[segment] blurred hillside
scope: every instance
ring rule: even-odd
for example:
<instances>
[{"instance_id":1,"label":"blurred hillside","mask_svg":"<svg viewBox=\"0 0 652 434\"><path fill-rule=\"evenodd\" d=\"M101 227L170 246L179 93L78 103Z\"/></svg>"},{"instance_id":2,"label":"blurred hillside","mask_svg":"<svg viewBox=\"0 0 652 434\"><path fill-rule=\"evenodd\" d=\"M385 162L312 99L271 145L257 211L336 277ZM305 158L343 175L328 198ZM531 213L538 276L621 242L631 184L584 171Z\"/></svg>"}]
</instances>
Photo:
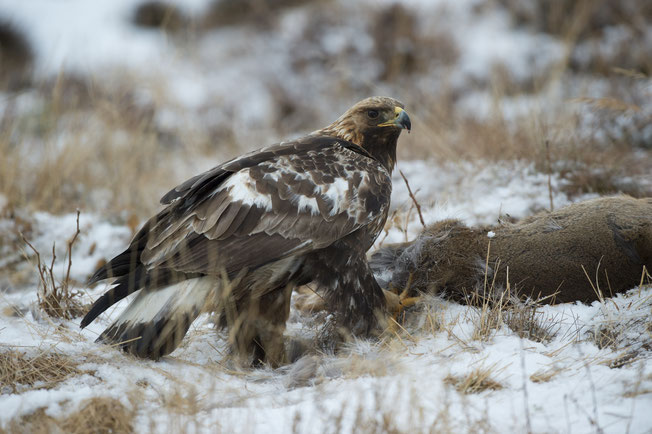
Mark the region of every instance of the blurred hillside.
<instances>
[{"instance_id":1,"label":"blurred hillside","mask_svg":"<svg viewBox=\"0 0 652 434\"><path fill-rule=\"evenodd\" d=\"M0 193L11 206L62 212L77 208L118 212L128 208L142 216L156 207L152 197L188 176L247 150L308 132L330 122L355 101L373 94L388 94L404 101L414 121L414 133L401 140L400 158L404 160L461 161L526 160L543 172L552 170L567 180L568 194L624 192L638 196L652 194L652 5L638 1L412 0L403 2L383 1L292 0L94 1L73 0L65 2L0 0Z\"/></svg>"}]
</instances>

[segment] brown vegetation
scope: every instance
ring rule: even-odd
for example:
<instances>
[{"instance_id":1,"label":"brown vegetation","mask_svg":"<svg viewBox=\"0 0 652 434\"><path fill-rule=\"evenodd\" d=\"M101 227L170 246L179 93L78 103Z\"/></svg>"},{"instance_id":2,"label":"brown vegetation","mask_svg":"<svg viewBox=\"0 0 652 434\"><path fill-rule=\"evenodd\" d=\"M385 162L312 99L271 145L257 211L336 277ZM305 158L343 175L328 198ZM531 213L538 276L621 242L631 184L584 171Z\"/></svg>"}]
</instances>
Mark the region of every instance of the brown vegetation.
<instances>
[{"instance_id":1,"label":"brown vegetation","mask_svg":"<svg viewBox=\"0 0 652 434\"><path fill-rule=\"evenodd\" d=\"M435 25L401 4L376 7L360 25L367 27L377 70L350 71L363 56L350 41L340 54L325 53L320 44L331 29L343 25L339 4L315 0L301 39L289 58L296 72L310 77L316 69L330 71L334 92L330 99L345 102L353 93L370 92L385 84L400 83L401 98L409 102L416 129L399 151L401 159L421 158L439 163L471 161L480 166L499 160L520 160L541 172L551 171L564 181L559 188L571 198L587 193L609 194L621 192L637 197L652 196L652 186L637 181L652 172L649 137L642 133L649 125L649 113L643 109L649 96L648 81L652 71L652 45L644 43L644 26L650 23L652 3L643 1L501 0L519 27L548 33L567 42L568 57L558 71L537 71L532 77L517 79L506 65L495 64L486 82L467 83L465 90L453 86L460 51L451 32L432 30ZM163 106L155 92L160 83L145 83L123 71L94 79L66 74L31 86L34 59L30 41L18 27L0 21L0 90L28 89L37 103L25 110L17 93L6 94L0 122L0 202L0 216L6 224L0 231L0 271L14 270L22 233L31 240L33 210L67 214L76 208L99 212L118 223L138 226L138 220L156 211L158 194L197 170L186 167L205 155L216 162L257 144L235 142L232 129L210 126L191 131L174 130L157 125L156 115ZM562 214L555 213L496 228L487 257L487 228L467 228L456 222L447 222L438 227L444 259L445 273L430 269L446 282L433 286L415 281L413 289L443 291L472 304L473 338L486 342L504 325L521 337L546 344L555 338L560 321L545 316L537 302L521 303L513 298L515 288L536 296L542 282L554 293L572 283L581 286L581 295L597 300L615 291L620 283L633 286L651 279L607 259L611 254L634 253L642 257L650 253L641 244L613 241L612 230L583 233L604 242L606 255L599 254L582 269L566 264L573 281L553 282L548 278L522 279L515 263L505 275L511 255L501 245L502 230L513 235L529 224L542 224ZM387 363L387 356L405 354L414 342L444 333L464 351L475 351L473 344L454 336L441 308L428 303L437 297L429 297L400 318L382 357L371 360L344 352L350 359L335 367L340 377L392 375L397 367ZM11 422L9 432L133 432L135 411L114 398L101 398L87 400L66 417L52 418L42 409ZM0 352L0 393L20 393L27 390L54 387L79 373L78 360L60 353ZM216 0L205 17L197 17L198 32L241 24L273 30L282 12L303 2L292 0ZM591 115L588 125L584 115L561 113L546 105L517 118L509 117L501 107L513 97L536 96L537 91L559 85L563 92L594 82L596 76L606 80L605 96L561 101L565 105ZM649 356L652 324L633 350L623 331L634 329L628 322L606 321L583 336L610 355L604 364L617 369ZM312 98L302 98L273 76L268 84L276 109L273 135L284 137L313 127L318 114ZM194 29L195 21L167 2L151 1L138 7L131 18L137 25L175 34ZM415 417L406 428L378 402L371 419L362 407L354 415L362 432L400 432L424 427ZM444 380L463 394L502 388L492 366ZM494 91L494 106L489 118L473 118L459 108L466 89ZM43 307L54 306L54 316L75 317L79 312L67 308L69 294L52 276L52 265L39 263L39 278L58 295ZM172 413L196 414L199 396L191 391L161 395L160 403ZM540 257L527 263L528 269L549 271L560 259L546 239L558 229L541 233ZM533 373L529 379L536 384L555 380L562 370L552 366ZM312 290L296 304L317 311L325 307ZM432 428L451 433L446 405ZM427 93L413 86L423 75L434 83ZM650 234L637 228L618 231L638 234L649 249ZM626 396L650 393L649 387L635 385ZM343 406L332 426L341 428L348 407ZM417 397L410 408L423 415L422 397ZM4 308L4 314L25 313L24 306ZM155 93L153 101L138 94L143 86ZM575 215L577 225L584 225L590 216ZM317 369L302 386L317 382ZM314 364L324 363L325 357L319 353ZM215 100L215 110L229 110ZM326 315L317 315L312 321L319 323ZM473 262L462 253L473 251ZM451 69L450 76L435 68ZM503 292L509 280L512 291ZM624 216L617 205L617 219ZM568 251L571 243L560 244Z\"/></svg>"},{"instance_id":2,"label":"brown vegetation","mask_svg":"<svg viewBox=\"0 0 652 434\"><path fill-rule=\"evenodd\" d=\"M161 185L168 186L176 165L205 151L205 138L200 134L187 134L181 144L174 134L157 127L154 121L155 105L138 99L135 88L119 80L116 86L80 77L62 74L57 79L43 83L34 92L43 101L27 111L19 109L18 95L8 97L5 109L0 115L0 192L7 202L5 207L12 210L46 210L52 213L70 212L76 208L109 212L119 218L121 211L127 209L129 213L144 216L156 209L157 201L150 198L161 193Z\"/></svg>"},{"instance_id":3,"label":"brown vegetation","mask_svg":"<svg viewBox=\"0 0 652 434\"><path fill-rule=\"evenodd\" d=\"M139 4L134 11L133 20L134 24L147 28L157 29L168 32L176 32L188 25L188 19L179 8L172 4L162 1L155 0Z\"/></svg>"},{"instance_id":4,"label":"brown vegetation","mask_svg":"<svg viewBox=\"0 0 652 434\"><path fill-rule=\"evenodd\" d=\"M77 410L63 417L55 418L46 414L43 408L12 422L8 430L13 433L47 434L53 432L63 432L73 434L100 433L134 433L133 425L134 411L124 405L117 399L108 397L94 397L82 402Z\"/></svg>"},{"instance_id":5,"label":"brown vegetation","mask_svg":"<svg viewBox=\"0 0 652 434\"><path fill-rule=\"evenodd\" d=\"M296 0L214 0L211 5L208 11L203 18L203 27L208 29L218 27L242 24L254 24L258 26L267 27L272 25L280 12L285 9L307 3L306 1Z\"/></svg>"},{"instance_id":6,"label":"brown vegetation","mask_svg":"<svg viewBox=\"0 0 652 434\"><path fill-rule=\"evenodd\" d=\"M67 266L66 273L62 279L58 280L54 274L54 267L56 259L55 248L53 244L52 253L52 259L49 266L41 261L41 255L32 244L23 237L23 241L31 248L36 257L36 267L38 271L40 284L37 291L39 306L47 315L53 318L58 318L73 319L85 313L86 309L79 300L80 293L72 288L70 274L72 263L72 249L77 238L80 232L79 227L79 210L76 219L77 228L75 233L68 243L67 248L68 261Z\"/></svg>"},{"instance_id":7,"label":"brown vegetation","mask_svg":"<svg viewBox=\"0 0 652 434\"><path fill-rule=\"evenodd\" d=\"M444 382L454 387L459 393L467 394L480 393L489 390L498 390L503 388L502 384L492 378L492 374L496 371L493 366L487 368L483 367L472 370L469 374L457 376L450 375L445 378Z\"/></svg>"},{"instance_id":8,"label":"brown vegetation","mask_svg":"<svg viewBox=\"0 0 652 434\"><path fill-rule=\"evenodd\" d=\"M34 55L29 41L19 28L12 24L0 18L0 90L8 89L15 90L28 85L31 81L31 69L34 59Z\"/></svg>"},{"instance_id":9,"label":"brown vegetation","mask_svg":"<svg viewBox=\"0 0 652 434\"><path fill-rule=\"evenodd\" d=\"M649 3L642 3L636 0L613 1L607 0L539 0L535 1L519 0L500 0L501 4L508 10L517 26L524 26L536 31L549 33L570 42L572 49L570 67L576 70L598 72L611 76L614 67L637 70L649 75L652 71L652 58L649 44L636 44L636 40L645 39L646 25L652 15L652 8ZM600 50L600 44L617 43L610 52L614 55L606 58L601 54L606 50ZM612 36L621 33L614 41L608 41L611 32Z\"/></svg>"},{"instance_id":10,"label":"brown vegetation","mask_svg":"<svg viewBox=\"0 0 652 434\"><path fill-rule=\"evenodd\" d=\"M74 375L78 375L82 372L77 368L78 363L73 357L55 352L45 352L32 356L16 351L5 351L0 353L0 394L11 393L19 393L31 389L50 389Z\"/></svg>"},{"instance_id":11,"label":"brown vegetation","mask_svg":"<svg viewBox=\"0 0 652 434\"><path fill-rule=\"evenodd\" d=\"M396 3L378 11L373 19L371 33L374 40L376 56L383 66L379 78L383 80L395 80L400 77L404 78L416 73L426 71L432 64L449 66L454 64L459 55L456 43L450 34L441 32L433 36L426 36L420 31L418 18L416 14L400 4Z\"/></svg>"}]
</instances>

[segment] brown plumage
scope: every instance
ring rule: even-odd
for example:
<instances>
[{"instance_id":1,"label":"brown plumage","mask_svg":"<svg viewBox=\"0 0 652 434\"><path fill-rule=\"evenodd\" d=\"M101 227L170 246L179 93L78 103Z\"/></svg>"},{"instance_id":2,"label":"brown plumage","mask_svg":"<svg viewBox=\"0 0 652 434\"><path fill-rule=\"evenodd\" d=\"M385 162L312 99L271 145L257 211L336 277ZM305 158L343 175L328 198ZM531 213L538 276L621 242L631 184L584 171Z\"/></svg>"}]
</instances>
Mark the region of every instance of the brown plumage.
<instances>
[{"instance_id":1,"label":"brown plumage","mask_svg":"<svg viewBox=\"0 0 652 434\"><path fill-rule=\"evenodd\" d=\"M377 325L377 315L384 311L384 297L368 266L365 255L382 229L386 220L391 192L391 173L395 163L397 139L402 129L410 129L410 121L400 102L388 97L372 97L359 102L332 124L305 137L264 148L227 162L188 180L166 194L161 201L166 207L143 226L126 250L96 272L90 284L112 277L116 285L97 300L80 325L85 326L111 305L135 291L141 291L118 319L100 336L99 341L120 345L125 350L141 357L157 358L174 350L208 299L220 307L222 324L229 328L233 347L240 355L277 364L283 360L283 333L289 310L290 293L295 286L313 282L324 288L336 321L356 334L367 334Z\"/></svg>"},{"instance_id":2,"label":"brown plumage","mask_svg":"<svg viewBox=\"0 0 652 434\"><path fill-rule=\"evenodd\" d=\"M542 213L516 223L490 227L468 227L456 220L446 220L431 225L413 242L384 248L372 256L371 264L382 287L405 288L411 280L410 287L413 293L445 294L459 300L476 291L483 293L488 247L490 252L486 274L489 283L494 282L495 298L507 285L507 267L511 289L523 297L546 298L547 302L595 301L600 290L604 297L628 290L639 284L644 267L652 271L652 199L637 199L621 196L595 199L571 205L550 213ZM487 237L489 229L496 235L492 238Z\"/></svg>"}]
</instances>

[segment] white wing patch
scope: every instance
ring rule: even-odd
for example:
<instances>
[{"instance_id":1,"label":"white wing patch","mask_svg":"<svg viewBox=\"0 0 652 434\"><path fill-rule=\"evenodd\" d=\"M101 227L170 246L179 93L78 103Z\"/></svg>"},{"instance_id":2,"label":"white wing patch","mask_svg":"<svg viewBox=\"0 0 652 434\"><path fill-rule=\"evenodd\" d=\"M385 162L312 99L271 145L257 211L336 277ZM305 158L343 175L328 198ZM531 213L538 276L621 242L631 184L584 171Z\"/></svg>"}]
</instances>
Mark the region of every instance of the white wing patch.
<instances>
[{"instance_id":1,"label":"white wing patch","mask_svg":"<svg viewBox=\"0 0 652 434\"><path fill-rule=\"evenodd\" d=\"M323 186L319 186L319 193L333 203L333 207L329 214L333 216L345 210L340 208L348 208L349 202L344 200L350 187L348 182L346 179L336 178L334 182Z\"/></svg>"},{"instance_id":2,"label":"white wing patch","mask_svg":"<svg viewBox=\"0 0 652 434\"><path fill-rule=\"evenodd\" d=\"M319 210L316 198L312 197L308 197L303 195L294 195L292 199L292 203L298 206L299 212L309 210L312 215L316 215L319 214Z\"/></svg>"},{"instance_id":3,"label":"white wing patch","mask_svg":"<svg viewBox=\"0 0 652 434\"><path fill-rule=\"evenodd\" d=\"M255 182L251 177L249 173L249 169L243 169L229 177L219 188L216 192L227 190L233 201L239 201L244 204L257 207L262 208L266 211L272 211L272 202L271 197L267 194L262 194L258 192L255 186Z\"/></svg>"},{"instance_id":4,"label":"white wing patch","mask_svg":"<svg viewBox=\"0 0 652 434\"><path fill-rule=\"evenodd\" d=\"M215 284L213 279L208 276L183 281L155 291L141 290L133 301L120 315L113 325L118 326L124 323L149 323L165 316L172 312L184 313L196 309L201 309L207 299L215 289Z\"/></svg>"}]
</instances>

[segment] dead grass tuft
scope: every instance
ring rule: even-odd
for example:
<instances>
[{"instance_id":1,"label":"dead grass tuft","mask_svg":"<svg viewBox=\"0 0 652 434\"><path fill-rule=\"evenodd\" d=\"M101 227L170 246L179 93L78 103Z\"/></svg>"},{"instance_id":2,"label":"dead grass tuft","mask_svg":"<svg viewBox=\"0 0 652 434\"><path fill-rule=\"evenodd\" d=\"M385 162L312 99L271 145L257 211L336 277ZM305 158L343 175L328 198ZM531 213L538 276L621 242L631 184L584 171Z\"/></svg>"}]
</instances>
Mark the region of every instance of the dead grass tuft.
<instances>
[{"instance_id":1,"label":"dead grass tuft","mask_svg":"<svg viewBox=\"0 0 652 434\"><path fill-rule=\"evenodd\" d=\"M54 432L63 432L72 434L99 433L134 433L133 422L135 411L125 406L118 399L107 397L94 397L82 402L78 410L62 418L54 418L46 414L43 408L10 423L9 432L43 434Z\"/></svg>"},{"instance_id":2,"label":"dead grass tuft","mask_svg":"<svg viewBox=\"0 0 652 434\"><path fill-rule=\"evenodd\" d=\"M152 213L158 204L155 199L170 182L170 176L179 172L179 167L203 152L216 152L205 131L185 133L183 143L178 139L176 130L159 127L154 119L157 105L152 101L163 96L152 83L153 89L136 89L128 77L123 80L98 81L73 75L62 74L54 79L38 84L30 93L31 104L22 104L20 96L7 97L4 111L0 115L0 193L6 198L6 208L21 210L46 210L51 213L69 212L75 208L113 213L118 216L126 209L142 218Z\"/></svg>"},{"instance_id":3,"label":"dead grass tuft","mask_svg":"<svg viewBox=\"0 0 652 434\"><path fill-rule=\"evenodd\" d=\"M511 296L508 282L508 288L504 291L499 291L500 298L494 299L484 296L477 291L473 292L468 299L470 305L476 307L472 340L486 341L490 339L498 329L505 325L519 336L537 342L549 342L555 337L560 326L558 322L544 316L539 309L545 300L533 300L523 301L515 294ZM493 282L485 294L493 294L494 286Z\"/></svg>"},{"instance_id":4,"label":"dead grass tuft","mask_svg":"<svg viewBox=\"0 0 652 434\"><path fill-rule=\"evenodd\" d=\"M66 273L62 280L57 280L54 275L53 271L56 259L55 248L54 243L52 250L52 260L49 266L42 262L40 254L36 248L23 237L23 241L30 247L35 254L37 262L36 266L39 274L39 286L37 292L39 306L49 317L56 318L72 319L80 316L86 312L86 308L79 300L81 293L72 289L71 284L70 274L72 263L72 249L77 238L80 232L79 225L79 218L80 212L77 210L76 227L76 232L68 243L67 249L68 265Z\"/></svg>"},{"instance_id":5,"label":"dead grass tuft","mask_svg":"<svg viewBox=\"0 0 652 434\"><path fill-rule=\"evenodd\" d=\"M376 56L382 66L380 78L384 80L395 80L400 77L425 71L432 64L443 66L454 64L459 56L459 50L452 36L444 31L433 35L427 35L419 31L418 17L415 13L399 3L397 3L380 10L372 19L371 27L371 35L374 40Z\"/></svg>"},{"instance_id":6,"label":"dead grass tuft","mask_svg":"<svg viewBox=\"0 0 652 434\"><path fill-rule=\"evenodd\" d=\"M630 365L639 359L640 355L641 355L641 351L633 350L625 351L621 353L616 357L604 364L613 369L623 368L622 367Z\"/></svg>"},{"instance_id":7,"label":"dead grass tuft","mask_svg":"<svg viewBox=\"0 0 652 434\"><path fill-rule=\"evenodd\" d=\"M143 27L153 29L158 29L167 32L175 33L187 26L189 20L181 10L173 4L162 1L155 0L143 3L137 6L134 12L132 20L134 24Z\"/></svg>"},{"instance_id":8,"label":"dead grass tuft","mask_svg":"<svg viewBox=\"0 0 652 434\"><path fill-rule=\"evenodd\" d=\"M465 376L457 376L449 375L443 379L444 383L452 386L459 392L463 394L469 394L480 393L489 390L499 390L503 388L503 385L491 377L494 371L494 366L484 368L479 368L475 369Z\"/></svg>"},{"instance_id":9,"label":"dead grass tuft","mask_svg":"<svg viewBox=\"0 0 652 434\"><path fill-rule=\"evenodd\" d=\"M202 20L202 27L206 29L216 28L241 24L254 24L260 27L269 27L273 25L280 12L285 9L317 0L310 0L306 1L298 0L214 0L208 9Z\"/></svg>"},{"instance_id":10,"label":"dead grass tuft","mask_svg":"<svg viewBox=\"0 0 652 434\"><path fill-rule=\"evenodd\" d=\"M170 412L177 414L195 415L203 409L201 402L201 397L193 385L187 384L189 385L184 385L184 389L175 388L169 393L161 395L160 399L163 406Z\"/></svg>"},{"instance_id":11,"label":"dead grass tuft","mask_svg":"<svg viewBox=\"0 0 652 434\"><path fill-rule=\"evenodd\" d=\"M496 272L490 277L489 257L490 259L491 242L489 242L484 266L485 273L483 286L469 294L467 298L469 305L477 307L476 311L477 315L474 319L474 329L471 338L473 340L487 341L493 336L496 330L502 327L505 323L505 313L508 307L510 292L509 276L507 276L507 287L505 291L499 291L495 284ZM494 269L498 269L500 265L499 261L495 265Z\"/></svg>"},{"instance_id":12,"label":"dead grass tuft","mask_svg":"<svg viewBox=\"0 0 652 434\"><path fill-rule=\"evenodd\" d=\"M548 321L540 310L541 302L531 301L525 302L513 301L504 316L505 324L521 338L525 338L537 342L545 343L551 341L556 335L561 325L555 321Z\"/></svg>"},{"instance_id":13,"label":"dead grass tuft","mask_svg":"<svg viewBox=\"0 0 652 434\"><path fill-rule=\"evenodd\" d=\"M533 1L521 0L500 0L499 2L509 12L516 26L526 27L538 32L546 32L570 43L569 64L572 70L608 75L612 75L614 66L637 70L649 74L652 70L650 45L645 43L646 26L644 17L652 16L652 8L649 3L630 0L616 2L608 0L537 0Z\"/></svg>"},{"instance_id":14,"label":"dead grass tuft","mask_svg":"<svg viewBox=\"0 0 652 434\"><path fill-rule=\"evenodd\" d=\"M618 322L615 321L602 324L594 330L588 332L591 339L599 349L610 348L617 349L620 342L620 337L622 333L622 327Z\"/></svg>"},{"instance_id":15,"label":"dead grass tuft","mask_svg":"<svg viewBox=\"0 0 652 434\"><path fill-rule=\"evenodd\" d=\"M77 367L77 362L72 358L64 354L52 352L39 354L33 358L17 351L0 352L0 393L19 393L31 389L50 389L72 376L83 373Z\"/></svg>"},{"instance_id":16,"label":"dead grass tuft","mask_svg":"<svg viewBox=\"0 0 652 434\"><path fill-rule=\"evenodd\" d=\"M549 369L537 371L530 375L530 380L535 383L544 383L550 381L561 372L559 369Z\"/></svg>"},{"instance_id":17,"label":"dead grass tuft","mask_svg":"<svg viewBox=\"0 0 652 434\"><path fill-rule=\"evenodd\" d=\"M572 197L576 197L587 194L609 195L619 193L626 194L636 198L644 197L649 194L641 184L623 182L625 175L619 165L610 167L576 167L567 171L562 175L565 181L560 190Z\"/></svg>"}]
</instances>

